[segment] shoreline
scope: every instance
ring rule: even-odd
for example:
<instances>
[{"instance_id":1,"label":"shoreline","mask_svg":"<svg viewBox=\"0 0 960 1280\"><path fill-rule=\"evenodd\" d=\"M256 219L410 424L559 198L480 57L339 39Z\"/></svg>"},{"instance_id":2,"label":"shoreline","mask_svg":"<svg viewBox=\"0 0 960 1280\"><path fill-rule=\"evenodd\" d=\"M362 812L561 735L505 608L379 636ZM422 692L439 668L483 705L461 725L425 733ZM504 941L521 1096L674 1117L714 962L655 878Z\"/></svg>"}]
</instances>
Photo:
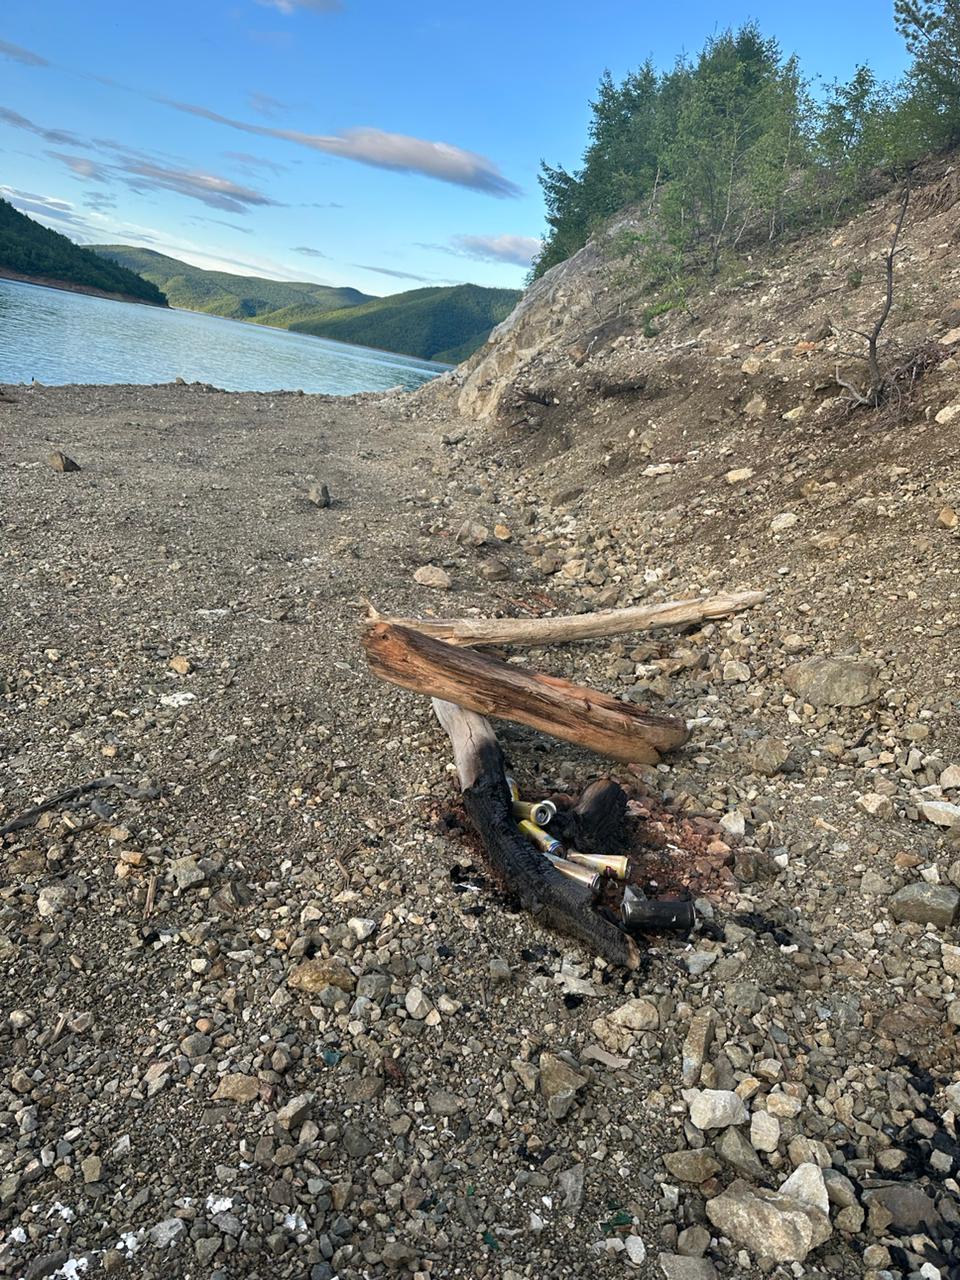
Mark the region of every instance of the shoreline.
<instances>
[{"instance_id":1,"label":"shoreline","mask_svg":"<svg viewBox=\"0 0 960 1280\"><path fill-rule=\"evenodd\" d=\"M154 303L131 295L100 289L94 286L88 286L52 277L33 277L11 271L7 268L0 266L0 279L60 291L97 297L107 300L137 304L160 310L171 310L169 304Z\"/></svg>"}]
</instances>

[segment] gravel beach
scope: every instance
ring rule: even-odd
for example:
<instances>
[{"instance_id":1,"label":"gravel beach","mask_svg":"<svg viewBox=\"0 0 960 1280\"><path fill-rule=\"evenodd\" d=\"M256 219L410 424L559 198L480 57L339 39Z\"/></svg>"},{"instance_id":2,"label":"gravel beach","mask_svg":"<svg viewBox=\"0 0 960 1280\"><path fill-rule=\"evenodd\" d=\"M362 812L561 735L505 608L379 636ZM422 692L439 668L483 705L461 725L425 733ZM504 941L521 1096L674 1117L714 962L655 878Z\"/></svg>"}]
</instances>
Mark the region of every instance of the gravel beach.
<instances>
[{"instance_id":1,"label":"gravel beach","mask_svg":"<svg viewBox=\"0 0 960 1280\"><path fill-rule=\"evenodd\" d=\"M338 398L167 387L13 387L0 398L0 827L55 794L103 776L117 781L66 800L0 839L0 1274L325 1280L367 1277L810 1277L960 1277L960 936L959 446L946 432L753 441L750 423L705 425L695 456L677 427L645 442L647 473L612 460L602 425L553 450L446 416L440 391ZM660 835L649 866L697 897L699 926L692 938L652 938L637 973L617 972L502 901L458 819L448 743L424 700L371 679L357 637L367 601L392 614L561 612L754 587L769 592L759 609L701 627L530 652L523 661L691 720L692 742L655 768L612 769ZM529 794L580 790L611 766L526 730L497 726L518 779ZM49 465L54 450L76 461L76 472Z\"/></svg>"}]
</instances>

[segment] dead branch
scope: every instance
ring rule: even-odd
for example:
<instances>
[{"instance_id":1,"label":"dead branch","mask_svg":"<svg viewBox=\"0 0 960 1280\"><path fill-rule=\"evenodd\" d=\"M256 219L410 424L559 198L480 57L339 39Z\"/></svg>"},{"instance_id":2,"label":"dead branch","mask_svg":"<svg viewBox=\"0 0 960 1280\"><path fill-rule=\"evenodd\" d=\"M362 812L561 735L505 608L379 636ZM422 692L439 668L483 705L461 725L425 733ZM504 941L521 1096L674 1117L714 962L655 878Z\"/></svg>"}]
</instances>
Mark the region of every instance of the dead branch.
<instances>
[{"instance_id":1,"label":"dead branch","mask_svg":"<svg viewBox=\"0 0 960 1280\"><path fill-rule=\"evenodd\" d=\"M66 789L44 802L27 810L0 827L0 836L33 825L42 814L59 806L77 799L94 790L105 788L115 788L133 798L156 798L160 793L157 787L138 788L113 775L91 780L85 783Z\"/></svg>"},{"instance_id":2,"label":"dead branch","mask_svg":"<svg viewBox=\"0 0 960 1280\"><path fill-rule=\"evenodd\" d=\"M681 746L690 736L683 720L675 717L654 715L604 693L554 677L526 670L468 649L455 647L404 627L380 621L368 623L362 639L371 670L378 678L486 715L518 722L620 761L656 763L660 751Z\"/></svg>"},{"instance_id":3,"label":"dead branch","mask_svg":"<svg viewBox=\"0 0 960 1280\"><path fill-rule=\"evenodd\" d=\"M634 942L622 930L594 910L590 893L583 886L562 876L520 833L512 814L510 793L506 781L503 755L489 720L450 702L435 698L432 703L438 719L450 738L461 786L464 807L482 843L485 858L501 887L514 893L522 906L541 923L581 941L612 964L633 969L639 964L639 952Z\"/></svg>"},{"instance_id":4,"label":"dead branch","mask_svg":"<svg viewBox=\"0 0 960 1280\"><path fill-rule=\"evenodd\" d=\"M700 623L754 607L767 599L764 591L749 591L693 600L679 600L583 614L535 618L476 619L472 618L435 619L383 617L371 605L367 620L405 628L446 641L453 645L516 645L525 646L544 645L645 631L657 628Z\"/></svg>"}]
</instances>

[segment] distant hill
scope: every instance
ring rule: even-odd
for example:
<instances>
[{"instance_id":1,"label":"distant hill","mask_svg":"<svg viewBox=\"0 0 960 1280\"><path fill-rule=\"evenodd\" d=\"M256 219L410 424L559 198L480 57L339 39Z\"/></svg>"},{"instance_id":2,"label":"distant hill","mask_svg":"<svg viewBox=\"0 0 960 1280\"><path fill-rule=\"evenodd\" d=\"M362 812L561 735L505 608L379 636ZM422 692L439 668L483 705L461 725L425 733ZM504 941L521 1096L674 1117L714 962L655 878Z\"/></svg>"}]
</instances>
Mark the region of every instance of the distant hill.
<instances>
[{"instance_id":1,"label":"distant hill","mask_svg":"<svg viewBox=\"0 0 960 1280\"><path fill-rule=\"evenodd\" d=\"M307 307L312 314L351 307L371 300L371 296L352 288L335 288L307 282L280 282L263 278L202 269L152 250L124 245L93 245L94 252L136 272L162 289L172 306L230 318L247 320L290 307Z\"/></svg>"},{"instance_id":2,"label":"distant hill","mask_svg":"<svg viewBox=\"0 0 960 1280\"><path fill-rule=\"evenodd\" d=\"M137 272L162 288L172 306L180 307L446 363L458 363L482 345L491 329L509 314L520 297L520 291L468 285L423 288L382 298L373 297L351 288L338 288L303 282L283 282L198 268L148 249L122 245L96 245L94 251Z\"/></svg>"},{"instance_id":3,"label":"distant hill","mask_svg":"<svg viewBox=\"0 0 960 1280\"><path fill-rule=\"evenodd\" d=\"M520 297L520 291L467 285L423 288L369 301L357 306L314 317L289 317L284 326L294 331L382 349L446 363L458 363L482 345L491 330L512 311ZM274 316L258 317L257 323L274 324Z\"/></svg>"},{"instance_id":4,"label":"distant hill","mask_svg":"<svg viewBox=\"0 0 960 1280\"><path fill-rule=\"evenodd\" d=\"M6 201L0 199L0 276L4 275L84 291L104 293L161 306L166 305L166 299L160 289L125 266L106 261L91 250L77 245L64 236L45 227L18 211Z\"/></svg>"}]
</instances>

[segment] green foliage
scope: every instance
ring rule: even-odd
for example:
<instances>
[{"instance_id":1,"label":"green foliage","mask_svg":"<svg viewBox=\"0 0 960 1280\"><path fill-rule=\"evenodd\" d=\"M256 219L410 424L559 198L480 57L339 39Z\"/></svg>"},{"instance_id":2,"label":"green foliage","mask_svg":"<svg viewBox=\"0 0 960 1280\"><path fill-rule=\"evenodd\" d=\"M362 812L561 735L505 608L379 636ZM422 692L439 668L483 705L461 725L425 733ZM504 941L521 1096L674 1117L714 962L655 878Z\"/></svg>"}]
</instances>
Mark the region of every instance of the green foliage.
<instances>
[{"instance_id":1,"label":"green foliage","mask_svg":"<svg viewBox=\"0 0 960 1280\"><path fill-rule=\"evenodd\" d=\"M795 58L788 58L752 22L709 39L695 59L679 59L669 72L658 74L649 62L618 84L605 72L594 102L582 167L573 172L543 163L540 179L547 209L548 233L533 272L535 278L576 251L615 213L628 205L655 225L659 238L683 256L686 267L715 274L722 255L816 222L833 223L878 189L879 181L903 176L924 153L960 142L960 0L896 0L896 20L914 60L908 77L897 86L881 83L867 65L858 67L849 82L829 85L814 98Z\"/></svg>"},{"instance_id":2,"label":"green foliage","mask_svg":"<svg viewBox=\"0 0 960 1280\"><path fill-rule=\"evenodd\" d=\"M162 289L173 306L236 319L250 319L298 305L306 306L315 312L339 309L368 301L370 296L351 288L338 288L305 282L284 282L203 269L148 249L122 245L98 245L92 247L97 254L136 271Z\"/></svg>"},{"instance_id":3,"label":"green foliage","mask_svg":"<svg viewBox=\"0 0 960 1280\"><path fill-rule=\"evenodd\" d=\"M38 279L45 279L119 294L156 305L166 305L166 298L157 287L123 266L102 260L96 253L41 225L20 212L0 198L0 267L15 274Z\"/></svg>"},{"instance_id":4,"label":"green foliage","mask_svg":"<svg viewBox=\"0 0 960 1280\"><path fill-rule=\"evenodd\" d=\"M493 326L504 320L519 300L519 291L460 285L450 287L424 288L370 301L358 306L291 323L288 327L294 331L455 364L483 344Z\"/></svg>"},{"instance_id":5,"label":"green foliage","mask_svg":"<svg viewBox=\"0 0 960 1280\"><path fill-rule=\"evenodd\" d=\"M918 0L895 0L895 21L914 60L908 78L919 109L919 122L926 128L928 145L944 147L960 143L960 0L931 0L930 4Z\"/></svg>"}]
</instances>

